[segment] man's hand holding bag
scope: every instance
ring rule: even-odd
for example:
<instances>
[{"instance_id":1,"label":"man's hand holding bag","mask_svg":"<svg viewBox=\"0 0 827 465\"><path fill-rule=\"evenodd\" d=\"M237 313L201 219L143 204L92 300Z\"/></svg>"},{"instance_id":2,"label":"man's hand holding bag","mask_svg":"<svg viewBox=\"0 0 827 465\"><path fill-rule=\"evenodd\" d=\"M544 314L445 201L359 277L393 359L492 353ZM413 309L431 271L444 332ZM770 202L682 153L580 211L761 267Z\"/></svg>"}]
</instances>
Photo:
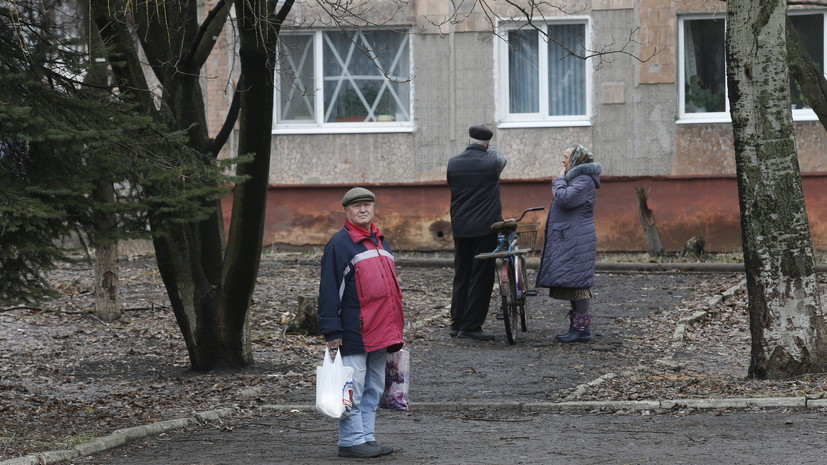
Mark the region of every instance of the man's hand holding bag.
<instances>
[{"instance_id":1,"label":"man's hand holding bag","mask_svg":"<svg viewBox=\"0 0 827 465\"><path fill-rule=\"evenodd\" d=\"M325 348L324 364L316 368L316 410L328 417L335 419L341 419L347 417L353 406L353 368L344 366L341 360L342 356L340 352L336 355L335 360L331 360L329 348Z\"/></svg>"}]
</instances>

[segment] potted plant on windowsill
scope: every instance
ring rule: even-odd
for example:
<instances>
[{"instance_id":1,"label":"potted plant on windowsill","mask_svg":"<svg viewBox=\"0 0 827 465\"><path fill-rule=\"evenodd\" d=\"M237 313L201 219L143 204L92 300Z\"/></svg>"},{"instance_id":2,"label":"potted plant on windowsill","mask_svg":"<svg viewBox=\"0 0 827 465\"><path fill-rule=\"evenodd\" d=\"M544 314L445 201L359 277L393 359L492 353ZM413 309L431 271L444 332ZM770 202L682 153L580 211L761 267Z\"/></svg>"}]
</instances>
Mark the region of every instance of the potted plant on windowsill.
<instances>
[{"instance_id":1,"label":"potted plant on windowsill","mask_svg":"<svg viewBox=\"0 0 827 465\"><path fill-rule=\"evenodd\" d=\"M337 104L337 115L334 120L337 122L363 122L367 120L368 112L364 103L355 89L349 88L339 96ZM370 103L376 94L376 90L370 86L366 86L360 89L365 100Z\"/></svg>"},{"instance_id":2,"label":"potted plant on windowsill","mask_svg":"<svg viewBox=\"0 0 827 465\"><path fill-rule=\"evenodd\" d=\"M686 90L686 103L687 111L692 112L717 112L724 111L725 107L724 102L724 94L723 87L719 84L714 84L707 86L697 74L690 77Z\"/></svg>"}]
</instances>

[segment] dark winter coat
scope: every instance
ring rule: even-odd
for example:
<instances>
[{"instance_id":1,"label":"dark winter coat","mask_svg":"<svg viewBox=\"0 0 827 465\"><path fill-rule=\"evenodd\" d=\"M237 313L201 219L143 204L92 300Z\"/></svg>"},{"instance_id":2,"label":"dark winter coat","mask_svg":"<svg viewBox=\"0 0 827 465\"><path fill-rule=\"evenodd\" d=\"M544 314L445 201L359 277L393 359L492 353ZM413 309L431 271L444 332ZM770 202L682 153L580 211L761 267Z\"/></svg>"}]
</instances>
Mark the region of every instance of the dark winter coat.
<instances>
[{"instance_id":1,"label":"dark winter coat","mask_svg":"<svg viewBox=\"0 0 827 465\"><path fill-rule=\"evenodd\" d=\"M601 165L597 163L586 163L574 167L568 171L564 177L557 177L552 182L553 197L546 226L546 234L536 286L541 287L560 287L580 289L593 287L596 252L596 235L594 223L594 214L596 191L600 186Z\"/></svg>"},{"instance_id":2,"label":"dark winter coat","mask_svg":"<svg viewBox=\"0 0 827 465\"><path fill-rule=\"evenodd\" d=\"M366 231L346 221L345 227L334 235L327 244L322 257L318 307L318 328L328 341L342 338L341 354L352 355L387 348L392 351L400 349L403 342L403 323L402 293L397 277L394 258L380 231L371 224L371 231Z\"/></svg>"},{"instance_id":3,"label":"dark winter coat","mask_svg":"<svg viewBox=\"0 0 827 465\"><path fill-rule=\"evenodd\" d=\"M499 175L505 165L505 159L494 150L487 150L483 145L469 144L464 152L450 158L447 167L447 179L451 194L451 202L450 211L453 236L459 238L475 238L493 234L490 225L502 219L499 183Z\"/></svg>"}]
</instances>

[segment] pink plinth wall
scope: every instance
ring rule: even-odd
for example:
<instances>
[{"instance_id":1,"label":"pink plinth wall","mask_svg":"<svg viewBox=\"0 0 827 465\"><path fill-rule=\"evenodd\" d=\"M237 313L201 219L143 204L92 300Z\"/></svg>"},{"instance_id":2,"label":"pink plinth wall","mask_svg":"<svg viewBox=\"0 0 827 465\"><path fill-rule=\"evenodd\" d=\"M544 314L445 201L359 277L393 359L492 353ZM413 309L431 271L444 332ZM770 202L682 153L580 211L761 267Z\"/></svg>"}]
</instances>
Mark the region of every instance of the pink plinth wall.
<instances>
[{"instance_id":1,"label":"pink plinth wall","mask_svg":"<svg viewBox=\"0 0 827 465\"><path fill-rule=\"evenodd\" d=\"M736 180L734 176L710 177L664 177L604 177L598 193L595 219L598 237L598 248L602 251L647 251L647 246L640 222L636 187L643 187L647 192L649 208L653 211L662 242L667 251L681 251L686 240L695 235L704 236L707 252L739 251L741 247L740 220ZM396 250L449 250L453 248L449 212L450 193L445 183L367 185L377 196L376 222ZM322 247L333 233L340 228L345 218L340 199L350 185L289 185L270 187L263 245L286 249L308 249ZM514 217L527 207L548 206L551 200L550 179L503 181L501 187L504 217ZM803 175L803 184L814 247L818 250L827 250L827 173ZM524 221L544 225L546 212L528 214ZM225 198L225 222L229 228L230 200ZM538 234L538 242L541 247L542 236Z\"/></svg>"}]
</instances>

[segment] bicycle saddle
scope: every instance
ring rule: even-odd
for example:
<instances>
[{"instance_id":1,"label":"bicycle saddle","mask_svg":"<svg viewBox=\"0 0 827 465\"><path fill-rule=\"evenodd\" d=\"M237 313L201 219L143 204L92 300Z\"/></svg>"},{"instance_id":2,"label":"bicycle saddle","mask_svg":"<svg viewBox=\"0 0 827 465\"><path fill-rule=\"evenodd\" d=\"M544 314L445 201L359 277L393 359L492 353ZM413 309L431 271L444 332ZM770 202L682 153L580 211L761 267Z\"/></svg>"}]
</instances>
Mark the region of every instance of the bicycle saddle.
<instances>
[{"instance_id":1,"label":"bicycle saddle","mask_svg":"<svg viewBox=\"0 0 827 465\"><path fill-rule=\"evenodd\" d=\"M505 220L497 222L491 225L491 229L498 233L502 233L504 234L509 233L516 230L518 225L517 221L512 219L508 219L510 220Z\"/></svg>"}]
</instances>

